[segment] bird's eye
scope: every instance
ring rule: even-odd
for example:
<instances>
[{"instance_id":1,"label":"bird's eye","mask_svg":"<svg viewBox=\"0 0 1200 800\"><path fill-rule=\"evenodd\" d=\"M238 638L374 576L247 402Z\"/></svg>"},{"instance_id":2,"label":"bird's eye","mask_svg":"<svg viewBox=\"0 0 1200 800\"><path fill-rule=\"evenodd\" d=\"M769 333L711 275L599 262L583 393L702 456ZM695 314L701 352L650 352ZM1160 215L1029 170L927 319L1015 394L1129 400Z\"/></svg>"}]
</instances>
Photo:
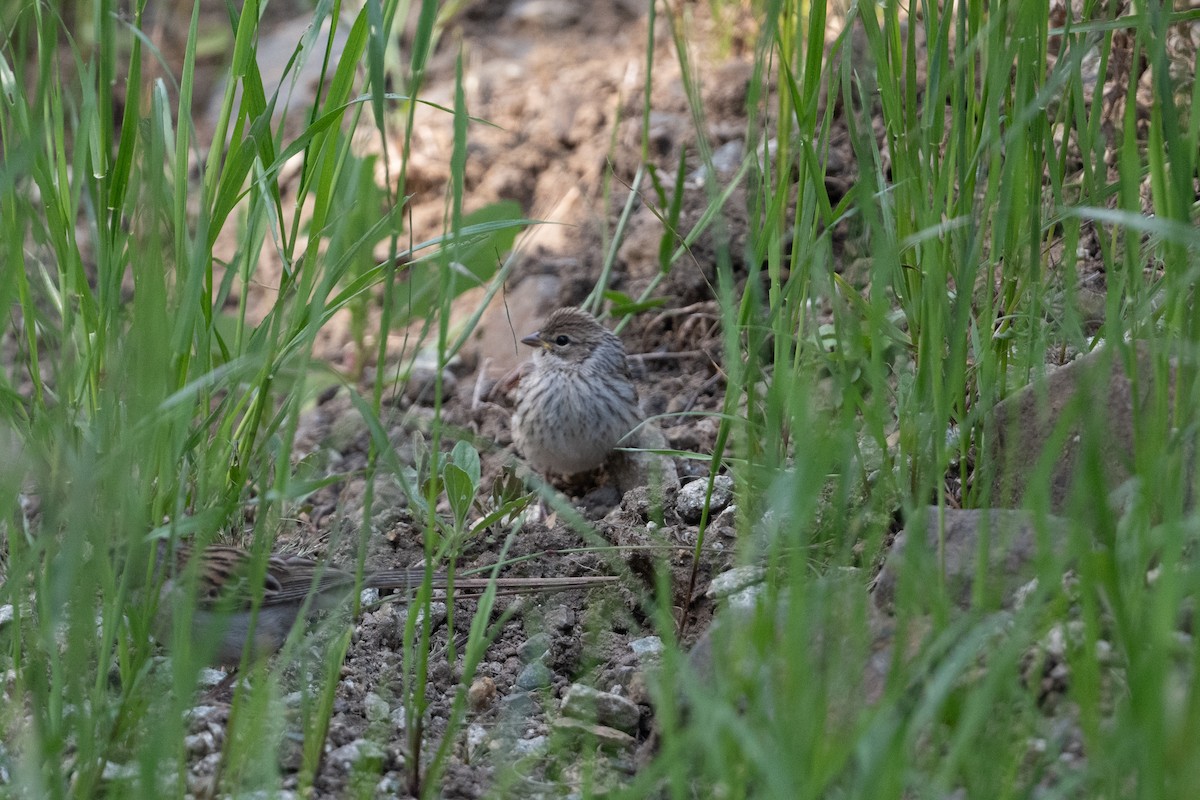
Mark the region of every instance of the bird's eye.
<instances>
[{"instance_id":1,"label":"bird's eye","mask_svg":"<svg viewBox=\"0 0 1200 800\"><path fill-rule=\"evenodd\" d=\"M555 339L555 343L559 346L565 346L570 343L570 338L564 334L559 334Z\"/></svg>"}]
</instances>

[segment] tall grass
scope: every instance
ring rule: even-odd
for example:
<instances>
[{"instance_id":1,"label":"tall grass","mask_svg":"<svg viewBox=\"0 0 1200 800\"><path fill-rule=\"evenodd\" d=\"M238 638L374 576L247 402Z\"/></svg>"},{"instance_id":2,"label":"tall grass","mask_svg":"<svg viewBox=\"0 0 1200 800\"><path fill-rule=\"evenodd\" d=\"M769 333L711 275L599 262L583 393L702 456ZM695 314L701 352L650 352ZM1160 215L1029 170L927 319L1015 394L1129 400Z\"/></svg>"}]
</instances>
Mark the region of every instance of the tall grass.
<instances>
[{"instance_id":1,"label":"tall grass","mask_svg":"<svg viewBox=\"0 0 1200 800\"><path fill-rule=\"evenodd\" d=\"M287 97L263 85L256 58L260 4L255 0L229 12L232 52L211 147L198 141L192 114L201 8L192 8L180 78L142 83L143 64L160 56L144 34L144 2L126 19L111 1L94 4L89 26L72 26L51 5L6 3L0 61L0 198L5 308L9 310L2 389L7 454L3 496L6 539L1 604L11 604L16 616L3 630L6 683L4 772L19 793L37 797L183 794L184 711L194 705L201 648L177 632L170 674L156 668L148 637L155 617L153 538L192 535L205 542L247 528L259 575L275 536L296 502L319 486L293 472L292 444L300 411L341 377L311 359L317 335L336 313L382 297L378 351L359 355L384 367L389 329L414 318L431 320L442 359L453 354L446 313L455 295L494 278L493 254L508 247L520 224L506 208L472 220L462 215L462 163L468 119L462 102L445 111L456 129L455 179L445 236L414 244L404 225L408 139L382 188L371 179L373 162L352 148L352 132L409 129L437 24L437 3L422 3L410 59L401 67L392 36L399 5L370 3L354 13L331 1L317 4L312 32L297 44L287 71L318 58L326 90L308 113L299 136L285 140L279 114ZM220 785L238 792L278 786L275 750L282 732L278 681L263 674L236 695ZM329 648L319 702L305 703L303 784L312 781L332 711L332 690L349 634ZM426 591L412 607L406 638L406 696L424 699L430 615ZM383 429L375 420L367 486L379 471L398 471ZM29 529L16 500L21 490L40 500L40 516ZM252 308L249 288L262 282L276 289L267 308ZM379 417L383 380L358 406L368 418ZM368 496L357 539L361 570L372 511ZM285 195L279 175L290 163L299 162L297 189ZM190 609L168 610L178 632L189 631ZM349 27L341 51L332 49L338 19ZM223 263L213 256L218 240L232 256ZM385 60L391 64L393 94L385 92ZM436 478L425 482L433 500L442 491ZM381 245L391 256L376 264L371 253ZM113 778L114 764L132 765Z\"/></svg>"},{"instance_id":2,"label":"tall grass","mask_svg":"<svg viewBox=\"0 0 1200 800\"><path fill-rule=\"evenodd\" d=\"M773 568L755 612L714 633L714 677L698 685L678 647L668 646L655 692L662 748L626 791L629 796L946 797L1030 796L1193 797L1198 784L1196 645L1176 632L1196 590L1192 512L1196 319L1198 88L1183 92L1169 65L1168 26L1198 17L1147 2L1118 17L1098 2L1058 26L1043 3L981 4L851 6L844 31L827 47L825 30L840 9L776 0L751 5L759 18L743 179L754 222L744 254L718 248L717 278L727 381L712 469L733 469L744 549ZM469 125L461 86L448 118L455 140L444 237L414 244L404 226L408 137L382 185L349 134L409 132L439 25L438 3L422 2L407 51L392 39L409 5L369 2L359 11L323 0L289 67L320 58L328 87L291 140L276 117L284 98L263 85L256 59L259 0L230 11L230 70L211 148L202 149L191 116L201 15L193 8L179 83L140 78L152 52L140 3L128 18L104 0L85 11L12 1L0 8L0 295L8 312L0 406L5 423L0 488L5 540L0 601L15 617L0 626L4 672L0 793L40 797L183 794L185 711L193 705L202 655L180 634L164 671L149 646L156 599L140 590L154 571L154 536L215 538L246 527L259 568L291 506L315 487L291 469L298 413L324 388L345 379L311 357L318 333L338 311L354 310L363 348L370 305L381 303L374 349L357 362L384 365L389 330L421 318L442 366L465 339L448 327L450 302L469 284L499 285L492 259L522 223L510 209L464 214L463 169ZM1153 339L1159 375L1170 352L1180 365L1172 390L1162 381L1140 435L1130 502L1113 508L1091 450L1068 510L1077 527L1065 549L1041 557L1038 588L1018 610L954 610L942 589L902 573L890 651L878 652L865 582L896 508L911 519L956 501L946 479L989 468L981 418L996 401L1043 372L1047 349L1108 343L1122 357L1129 335ZM277 788L281 677L258 670L235 701L219 780L228 793ZM315 780L346 635L310 665L293 642L288 659L321 679L304 708L301 789ZM1048 712L1023 674L1029 653L1065 617L1077 621L1062 657L1071 674L1066 706ZM671 34L696 124L698 160L709 160L689 7L664 6L648 17ZM427 591L413 604L404 636L407 719L422 720L430 635ZM1075 303L1078 248L1096 230L1108 299L1103 327L1091 336ZM1123 73L1124 111L1109 117L1089 76L1124 58L1149 64L1150 117L1137 117L1135 71ZM383 381L370 397L354 397L372 432L368 487L381 471L409 481L378 422ZM824 164L843 116L859 174L849 195L830 198ZM668 230L679 222L682 187L659 182L666 165L645 165L634 188L651 185ZM435 503L444 486L436 479L407 485L429 532L428 555L442 557ZM845 270L832 231L849 227L869 255L860 281ZM435 796L450 736L407 788ZM662 273L674 267L700 230L663 238ZM702 228L719 230L730 190L713 182ZM247 286L269 278L278 288L266 310L252 309ZM318 23L331 17L349 21L340 52ZM1090 441L1106 434L1097 409L1078 409ZM987 479L966 484L965 504L988 505ZM373 500L368 491L357 543L361 570ZM295 159L301 167L294 195L280 187L280 172ZM1032 484L1048 483L1049 459L1030 453ZM669 641L677 627L666 601L654 621ZM467 652L476 665L485 633L480 616ZM409 752L419 757L424 743L420 722L410 725ZM214 243L234 240L227 263L214 260ZM263 253L282 266L278 276L263 276ZM1044 514L1046 493L1034 491L1027 503ZM874 684L867 663L889 667Z\"/></svg>"},{"instance_id":3,"label":"tall grass","mask_svg":"<svg viewBox=\"0 0 1200 800\"><path fill-rule=\"evenodd\" d=\"M782 1L762 3L750 123L752 232L745 256L751 275L743 280L717 257L729 379L715 464L727 463L738 478L742 537L783 569L750 616L730 610L731 623L716 636L715 679L697 686L680 677L682 654L670 652L657 697L664 731L660 756L629 796L663 784L675 795L828 797L1187 796L1196 790L1196 648L1176 631L1197 588L1189 546L1195 337L1197 129L1194 85L1170 77L1168 27L1198 18L1150 2L1119 16L1099 3L1052 25L1046 3L850 6L842 34L826 48L827 7ZM947 479L960 478L967 506L990 504L992 443L981 438L983 416L997 401L1043 373L1050 350L1089 351L1102 338L1119 365L1131 365L1129 337L1150 338L1160 379L1168 350L1179 359L1174 387L1138 372L1138 387L1152 386L1154 414L1139 420L1133 501L1113 505L1101 472L1098 444L1108 436L1103 407L1076 408L1089 447L1066 512L1078 527L1057 555L1049 542L1039 560L1039 587L1017 611L998 609L981 595L970 612L955 612L939 585L919 582L924 569L905 569L890 636L881 636L864 607L867 577L895 507L920 531L926 515L960 501ZM1062 656L1071 677L1064 705L1048 711L1026 669L1052 629L1064 624L1074 631ZM1104 325L1090 335L1076 301L1080 243L1097 231L1108 300ZM828 197L824 171L835 116L844 114L858 167L857 183L840 202ZM1138 72L1117 70L1116 109L1102 100L1109 65L1122 57L1149 64L1150 118L1137 116ZM831 233L837 225L850 226L867 246L869 266L858 283L839 258ZM1053 453L1028 453L1029 506L1044 515ZM871 688L873 657L888 663L887 678ZM686 29L674 31L681 49L690 39Z\"/></svg>"}]
</instances>

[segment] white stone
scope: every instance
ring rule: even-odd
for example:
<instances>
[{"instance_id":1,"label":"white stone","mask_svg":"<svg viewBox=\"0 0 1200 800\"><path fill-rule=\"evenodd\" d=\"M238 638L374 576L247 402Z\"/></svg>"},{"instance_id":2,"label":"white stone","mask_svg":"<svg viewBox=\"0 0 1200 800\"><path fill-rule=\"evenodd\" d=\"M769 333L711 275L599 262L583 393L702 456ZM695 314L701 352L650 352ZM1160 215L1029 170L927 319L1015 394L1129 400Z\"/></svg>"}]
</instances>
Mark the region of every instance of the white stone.
<instances>
[{"instance_id":1,"label":"white stone","mask_svg":"<svg viewBox=\"0 0 1200 800\"><path fill-rule=\"evenodd\" d=\"M629 642L630 647L639 661L656 660L661 656L664 646L661 638L657 636L646 636Z\"/></svg>"}]
</instances>

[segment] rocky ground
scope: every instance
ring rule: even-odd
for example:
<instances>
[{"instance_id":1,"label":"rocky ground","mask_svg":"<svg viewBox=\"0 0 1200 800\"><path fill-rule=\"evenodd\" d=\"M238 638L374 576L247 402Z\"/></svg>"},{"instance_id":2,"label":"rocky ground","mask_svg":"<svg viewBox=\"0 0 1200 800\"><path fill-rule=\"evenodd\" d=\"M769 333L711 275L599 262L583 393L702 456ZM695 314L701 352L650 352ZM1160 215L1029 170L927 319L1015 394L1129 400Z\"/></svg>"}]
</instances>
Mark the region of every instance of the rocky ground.
<instances>
[{"instance_id":1,"label":"rocky ground","mask_svg":"<svg viewBox=\"0 0 1200 800\"><path fill-rule=\"evenodd\" d=\"M650 131L640 128L647 28L643 2L470 2L433 59L423 98L451 106L457 41L464 43L469 112L496 125L473 127L465 196L469 211L502 200L516 200L528 216L556 223L533 227L521 240L522 256L501 298L488 309L470 343L446 374L445 420L480 450L484 488L501 490L515 469L506 408L486 391L527 356L517 340L537 328L547 309L581 302L601 274L606 230L612 230L646 132L653 162L670 174L685 152L688 175L681 226L688 230L709 202L704 180L728 181L746 152L746 93L753 67L753 20L711 20L699 5L692 33L716 175L703 172L694 152L694 127L665 25L656 36ZM442 742L458 692L468 691L467 724L454 741L440 796L479 797L503 780L531 795L558 795L584 781L575 753L603 752L588 780L620 782L632 774L654 723L646 682L662 648L649 614L657 573L667 570L675 609L686 609L685 645L701 640L694 660L703 671L713 646L706 636L718 595L735 595L758 577L756 571L735 570L732 481L718 478L704 550L694 559L707 462L676 458L668 466L682 485L646 486L621 494L603 478L565 489L593 530L583 534L561 514L529 519L514 538L501 525L463 543L460 570L492 564L504 551L508 576L622 576L616 586L525 598L501 598L493 618L512 612L468 682L458 639L468 633L474 602L436 605L422 759ZM414 757L401 697L401 640L407 611L396 602L381 602L358 619L338 687L323 765L316 779L316 797L343 796L361 764L371 762L380 795L404 793ZM664 308L637 315L623 333L647 414L717 410L725 391L714 282L714 242L703 236L655 293L671 299ZM315 492L280 536L280 548L352 562L368 487L352 477ZM947 564L960 599L969 599L976 538L983 520L1012 538L1011 559L995 564L996 591L1015 602L1032 556L1032 521L1018 512L950 512ZM344 391L332 391L301 420L295 456L338 473L355 474L366 464L370 434ZM441 233L452 133L447 116L426 108L419 114L408 172L414 240ZM371 568L413 566L426 557L420 520L397 482L382 478L374 487L367 556ZM610 284L633 297L658 275L661 222L644 206L636 208ZM229 709L219 702L196 707L191 724L189 786L203 795L217 768ZM427 392L387 393L388 435L404 463L419 466L431 409ZM275 3L264 20L260 49L269 91L269 65L285 63L308 20L302 12ZM386 379L396 365L360 364L347 319L337 319L318 341L318 356L346 370L363 368L363 386ZM894 569L886 565L876 584L871 632L883 657L872 662L862 696L877 696L887 658ZM670 415L660 424L668 447L710 454L718 431L711 417ZM842 119L835 120L826 181L834 204L852 185L856 168ZM1093 231L1080 246L1079 291L1103 296L1103 274ZM725 208L725 227L737 259L751 223L740 189ZM1048 695L1062 689L1061 634L1036 661ZM250 307L266 307L281 266L267 247ZM838 267L850 271L861 252L849 228L832 235ZM284 746L280 764L287 786L296 784L299 750ZM866 593L876 571L870 554L851 580ZM1114 409L1130 409L1128 386L1115 385L1108 399ZM229 231L216 243L217 258L228 257L237 242ZM603 188L610 168L616 208L607 207ZM178 31L160 19L157 34L166 45ZM1053 428L1052 418L1027 436L1042 442ZM212 131L212 109L198 118L200 132ZM1068 396L1076 382L1068 378L1054 390ZM313 88L300 81L294 104Z\"/></svg>"}]
</instances>

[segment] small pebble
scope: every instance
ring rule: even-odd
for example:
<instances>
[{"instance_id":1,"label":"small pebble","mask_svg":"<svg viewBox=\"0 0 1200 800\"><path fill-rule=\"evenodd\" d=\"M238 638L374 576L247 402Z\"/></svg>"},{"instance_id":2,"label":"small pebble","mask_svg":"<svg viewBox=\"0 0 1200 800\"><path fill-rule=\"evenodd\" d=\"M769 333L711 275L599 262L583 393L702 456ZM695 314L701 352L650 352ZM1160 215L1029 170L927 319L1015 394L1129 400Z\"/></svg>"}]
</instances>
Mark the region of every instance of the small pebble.
<instances>
[{"instance_id":1,"label":"small pebble","mask_svg":"<svg viewBox=\"0 0 1200 800\"><path fill-rule=\"evenodd\" d=\"M642 710L629 700L611 693L600 691L582 684L573 684L564 695L561 709L564 716L596 723L630 733L637 731Z\"/></svg>"},{"instance_id":2,"label":"small pebble","mask_svg":"<svg viewBox=\"0 0 1200 800\"><path fill-rule=\"evenodd\" d=\"M189 756L197 757L209 754L215 749L215 740L212 734L208 731L204 731L199 733L186 736L184 740L185 749Z\"/></svg>"},{"instance_id":3,"label":"small pebble","mask_svg":"<svg viewBox=\"0 0 1200 800\"><path fill-rule=\"evenodd\" d=\"M547 613L546 620L546 624L553 629L563 632L567 631L574 627L576 622L576 615L573 609L565 605L559 605Z\"/></svg>"},{"instance_id":4,"label":"small pebble","mask_svg":"<svg viewBox=\"0 0 1200 800\"><path fill-rule=\"evenodd\" d=\"M405 790L406 784L402 782L400 776L395 773L388 773L383 776L376 785L375 797L395 797L402 796Z\"/></svg>"},{"instance_id":5,"label":"small pebble","mask_svg":"<svg viewBox=\"0 0 1200 800\"><path fill-rule=\"evenodd\" d=\"M766 588L762 583L749 586L731 594L725 599L728 607L740 612L751 613L758 607L763 599Z\"/></svg>"},{"instance_id":6,"label":"small pebble","mask_svg":"<svg viewBox=\"0 0 1200 800\"><path fill-rule=\"evenodd\" d=\"M359 738L331 751L326 758L328 762L339 766L344 770L348 770L356 764L364 760L382 761L385 755L384 751L378 743L365 739Z\"/></svg>"},{"instance_id":7,"label":"small pebble","mask_svg":"<svg viewBox=\"0 0 1200 800\"><path fill-rule=\"evenodd\" d=\"M211 688L216 686L226 679L228 676L226 672L212 668L203 668L198 676L197 685L201 688Z\"/></svg>"},{"instance_id":8,"label":"small pebble","mask_svg":"<svg viewBox=\"0 0 1200 800\"><path fill-rule=\"evenodd\" d=\"M729 505L717 515L710 526L710 529L724 535L735 535L736 531L737 505Z\"/></svg>"},{"instance_id":9,"label":"small pebble","mask_svg":"<svg viewBox=\"0 0 1200 800\"><path fill-rule=\"evenodd\" d=\"M765 570L758 566L740 566L726 571L713 578L706 592L706 596L712 599L718 600L726 598L745 589L762 583L765 578Z\"/></svg>"},{"instance_id":10,"label":"small pebble","mask_svg":"<svg viewBox=\"0 0 1200 800\"><path fill-rule=\"evenodd\" d=\"M581 736L593 741L605 750L616 751L632 749L636 743L632 736L620 730L607 726L564 717L554 720L553 727L556 731Z\"/></svg>"},{"instance_id":11,"label":"small pebble","mask_svg":"<svg viewBox=\"0 0 1200 800\"><path fill-rule=\"evenodd\" d=\"M187 710L184 715L185 721L191 725L198 726L213 720L220 714L221 709L216 706L210 705L197 705Z\"/></svg>"},{"instance_id":12,"label":"small pebble","mask_svg":"<svg viewBox=\"0 0 1200 800\"><path fill-rule=\"evenodd\" d=\"M484 726L477 723L473 723L467 726L466 735L466 761L469 763L475 762L476 758L488 737L487 731Z\"/></svg>"},{"instance_id":13,"label":"small pebble","mask_svg":"<svg viewBox=\"0 0 1200 800\"><path fill-rule=\"evenodd\" d=\"M551 639L549 635L543 632L533 635L522 644L519 650L519 654L522 660L527 663L535 661L543 661L549 652L551 644Z\"/></svg>"},{"instance_id":14,"label":"small pebble","mask_svg":"<svg viewBox=\"0 0 1200 800\"><path fill-rule=\"evenodd\" d=\"M124 780L134 779L139 774L139 767L137 763L121 764L114 762L106 761L102 773L103 779L107 781Z\"/></svg>"},{"instance_id":15,"label":"small pebble","mask_svg":"<svg viewBox=\"0 0 1200 800\"><path fill-rule=\"evenodd\" d=\"M734 139L717 148L712 154L711 163L718 176L722 178L727 178L733 174L741 164L744 151L744 143L738 139ZM688 184L702 188L710 178L710 173L707 165L702 165L688 176Z\"/></svg>"},{"instance_id":16,"label":"small pebble","mask_svg":"<svg viewBox=\"0 0 1200 800\"><path fill-rule=\"evenodd\" d=\"M485 676L475 680L470 687L467 694L468 704L472 711L478 713L491 705L497 694L496 684L492 678Z\"/></svg>"},{"instance_id":17,"label":"small pebble","mask_svg":"<svg viewBox=\"0 0 1200 800\"><path fill-rule=\"evenodd\" d=\"M188 794L194 797L211 797L215 795L216 765L205 768L204 764L208 759L220 759L220 753L212 753L192 767L185 778Z\"/></svg>"},{"instance_id":18,"label":"small pebble","mask_svg":"<svg viewBox=\"0 0 1200 800\"><path fill-rule=\"evenodd\" d=\"M542 754L547 748L548 740L546 736L540 735L527 739L522 739L515 742L513 746L513 754L515 757L538 756Z\"/></svg>"},{"instance_id":19,"label":"small pebble","mask_svg":"<svg viewBox=\"0 0 1200 800\"><path fill-rule=\"evenodd\" d=\"M549 668L539 661L535 661L526 665L515 680L515 685L520 689L529 691L544 688L550 684L552 674Z\"/></svg>"},{"instance_id":20,"label":"small pebble","mask_svg":"<svg viewBox=\"0 0 1200 800\"><path fill-rule=\"evenodd\" d=\"M644 661L648 660L655 661L660 657L663 651L663 643L660 637L654 636L646 636L629 642L630 647L639 661Z\"/></svg>"},{"instance_id":21,"label":"small pebble","mask_svg":"<svg viewBox=\"0 0 1200 800\"><path fill-rule=\"evenodd\" d=\"M374 692L368 692L364 698L363 703L366 716L369 721L373 723L381 721L389 717L391 710L389 704L384 699Z\"/></svg>"},{"instance_id":22,"label":"small pebble","mask_svg":"<svg viewBox=\"0 0 1200 800\"><path fill-rule=\"evenodd\" d=\"M501 700L502 708L502 715L509 718L527 718L537 713L539 707L535 698L528 691L518 691L505 697Z\"/></svg>"},{"instance_id":23,"label":"small pebble","mask_svg":"<svg viewBox=\"0 0 1200 800\"><path fill-rule=\"evenodd\" d=\"M698 523L702 516L708 481L703 478L686 484L679 490L676 500L676 509L681 519L689 523ZM715 478L709 507L710 515L715 515L728 506L733 497L733 479L726 475L719 475Z\"/></svg>"}]
</instances>

